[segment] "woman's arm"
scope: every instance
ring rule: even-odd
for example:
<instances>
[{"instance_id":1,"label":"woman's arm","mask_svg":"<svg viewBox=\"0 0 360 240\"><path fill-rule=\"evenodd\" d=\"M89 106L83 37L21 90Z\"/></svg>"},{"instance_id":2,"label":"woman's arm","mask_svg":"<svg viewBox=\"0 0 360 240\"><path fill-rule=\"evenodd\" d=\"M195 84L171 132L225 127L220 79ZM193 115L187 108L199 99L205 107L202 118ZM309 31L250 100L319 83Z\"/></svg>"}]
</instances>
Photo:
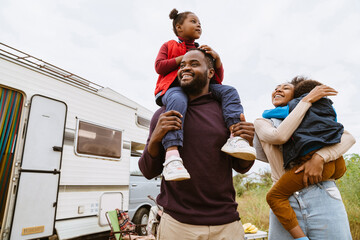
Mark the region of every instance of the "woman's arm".
<instances>
[{"instance_id":1,"label":"woman's arm","mask_svg":"<svg viewBox=\"0 0 360 240\"><path fill-rule=\"evenodd\" d=\"M345 129L340 142L340 143L328 146L322 148L316 152L318 154L323 158L325 163L328 162L332 161L337 159L347 152L356 142L355 138L347 131Z\"/></svg>"},{"instance_id":2,"label":"woman's arm","mask_svg":"<svg viewBox=\"0 0 360 240\"><path fill-rule=\"evenodd\" d=\"M307 111L311 107L311 103L300 101L298 105L294 109L284 120L276 129L269 120L261 118L255 120L254 124L256 132L260 140L261 140L270 144L276 145L280 145L286 143L300 124Z\"/></svg>"},{"instance_id":3,"label":"woman's arm","mask_svg":"<svg viewBox=\"0 0 360 240\"><path fill-rule=\"evenodd\" d=\"M284 120L277 128L273 127L271 123L267 120L263 119L257 119L254 123L256 132L261 140L270 144L279 145L283 144L288 141L291 136L300 124L307 111L311 106L311 104L326 96L332 96L337 95L337 91L330 87L325 85L320 85L311 90L310 93L301 100L294 109Z\"/></svg>"},{"instance_id":4,"label":"woman's arm","mask_svg":"<svg viewBox=\"0 0 360 240\"><path fill-rule=\"evenodd\" d=\"M324 163L335 160L339 158L350 149L353 144L355 144L356 140L348 131L344 130L340 143L325 147L319 150L314 154L310 160L306 162L297 169L295 173L300 173L298 172L304 171L303 183L307 187L308 183L313 184L320 182L322 178L323 167Z\"/></svg>"}]
</instances>

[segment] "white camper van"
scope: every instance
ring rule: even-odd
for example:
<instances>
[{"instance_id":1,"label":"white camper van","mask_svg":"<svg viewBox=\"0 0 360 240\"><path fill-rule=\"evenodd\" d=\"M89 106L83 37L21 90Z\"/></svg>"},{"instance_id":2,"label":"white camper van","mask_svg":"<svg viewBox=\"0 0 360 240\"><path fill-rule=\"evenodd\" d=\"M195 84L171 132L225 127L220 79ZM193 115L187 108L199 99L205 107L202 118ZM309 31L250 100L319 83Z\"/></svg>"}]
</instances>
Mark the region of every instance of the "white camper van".
<instances>
[{"instance_id":1,"label":"white camper van","mask_svg":"<svg viewBox=\"0 0 360 240\"><path fill-rule=\"evenodd\" d=\"M152 112L133 101L110 89L103 87L0 42L0 90L1 94L0 143L0 220L1 232L0 239L7 240L36 239L56 235L60 239L68 239L110 230L103 212L117 208L129 210L129 169L132 152L136 157L144 147L148 133L149 123Z\"/></svg>"}]
</instances>

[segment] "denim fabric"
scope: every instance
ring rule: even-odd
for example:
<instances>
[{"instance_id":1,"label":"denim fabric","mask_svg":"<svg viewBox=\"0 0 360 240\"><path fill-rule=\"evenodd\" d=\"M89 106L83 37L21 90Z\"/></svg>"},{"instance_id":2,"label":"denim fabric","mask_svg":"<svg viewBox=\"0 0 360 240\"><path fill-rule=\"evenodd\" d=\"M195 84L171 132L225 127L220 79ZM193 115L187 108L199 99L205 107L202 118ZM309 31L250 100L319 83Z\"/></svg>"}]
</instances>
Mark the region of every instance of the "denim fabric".
<instances>
[{"instance_id":1,"label":"denim fabric","mask_svg":"<svg viewBox=\"0 0 360 240\"><path fill-rule=\"evenodd\" d=\"M240 98L236 89L233 87L225 85L215 84L210 84L210 88L209 86L211 92L215 98L217 100L222 103L222 107L224 119L228 128L232 125L236 123L240 122L240 114L243 113L243 108L241 104Z\"/></svg>"},{"instance_id":2,"label":"denim fabric","mask_svg":"<svg viewBox=\"0 0 360 240\"><path fill-rule=\"evenodd\" d=\"M342 201L340 193L334 181L325 181L316 185L312 185L293 194L289 199L290 203L296 214L300 226L306 235L312 240L350 240L352 239L346 211ZM291 240L293 239L289 233L284 229L271 210L270 211L269 240Z\"/></svg>"},{"instance_id":3,"label":"denim fabric","mask_svg":"<svg viewBox=\"0 0 360 240\"><path fill-rule=\"evenodd\" d=\"M172 87L167 90L167 91L162 98L162 101L166 108L166 112L171 110L175 110L181 113L183 117L181 120L182 120L182 124L184 123L185 119L186 112L188 104L188 100L187 96L180 87ZM165 149L166 149L172 146L183 146L183 127L181 130L171 131L170 131L166 134L162 140L162 143Z\"/></svg>"}]
</instances>

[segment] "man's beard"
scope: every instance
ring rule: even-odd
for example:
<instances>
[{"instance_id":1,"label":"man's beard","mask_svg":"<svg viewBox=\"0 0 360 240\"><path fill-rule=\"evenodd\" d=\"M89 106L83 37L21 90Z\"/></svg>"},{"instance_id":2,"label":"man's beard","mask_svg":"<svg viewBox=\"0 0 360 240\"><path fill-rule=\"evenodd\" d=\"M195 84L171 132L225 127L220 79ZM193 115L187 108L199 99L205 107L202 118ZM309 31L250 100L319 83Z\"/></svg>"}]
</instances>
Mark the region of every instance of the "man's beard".
<instances>
[{"instance_id":1,"label":"man's beard","mask_svg":"<svg viewBox=\"0 0 360 240\"><path fill-rule=\"evenodd\" d=\"M189 95L196 95L200 94L203 90L207 83L207 74L206 70L203 74L195 76L194 77L192 81L187 83L184 83L179 80L180 85L184 92Z\"/></svg>"}]
</instances>

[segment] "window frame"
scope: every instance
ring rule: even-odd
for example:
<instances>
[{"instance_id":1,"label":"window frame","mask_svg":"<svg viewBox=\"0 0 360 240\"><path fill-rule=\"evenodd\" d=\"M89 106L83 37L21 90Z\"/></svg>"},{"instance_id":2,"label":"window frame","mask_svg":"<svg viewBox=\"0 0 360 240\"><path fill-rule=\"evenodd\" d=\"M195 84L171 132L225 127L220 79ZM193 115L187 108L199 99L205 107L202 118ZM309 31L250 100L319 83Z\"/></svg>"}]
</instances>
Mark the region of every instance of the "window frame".
<instances>
[{"instance_id":1,"label":"window frame","mask_svg":"<svg viewBox=\"0 0 360 240\"><path fill-rule=\"evenodd\" d=\"M79 118L76 117L76 127L75 131L74 148L75 155L82 157L94 158L98 159L107 160L113 160L118 161L122 160L123 155L124 135L124 130L111 127L101 124L96 123L88 120L86 120ZM120 157L118 158L106 156L103 156L92 154L79 153L77 150L78 147L79 127L80 122L82 122L93 125L111 130L113 130L121 133L120 153Z\"/></svg>"},{"instance_id":2,"label":"window frame","mask_svg":"<svg viewBox=\"0 0 360 240\"><path fill-rule=\"evenodd\" d=\"M151 119L149 119L136 113L135 114L135 124L139 127L146 129L150 129ZM141 119L141 117L144 121L148 121L149 122L148 125L144 125L140 123L139 119Z\"/></svg>"}]
</instances>

